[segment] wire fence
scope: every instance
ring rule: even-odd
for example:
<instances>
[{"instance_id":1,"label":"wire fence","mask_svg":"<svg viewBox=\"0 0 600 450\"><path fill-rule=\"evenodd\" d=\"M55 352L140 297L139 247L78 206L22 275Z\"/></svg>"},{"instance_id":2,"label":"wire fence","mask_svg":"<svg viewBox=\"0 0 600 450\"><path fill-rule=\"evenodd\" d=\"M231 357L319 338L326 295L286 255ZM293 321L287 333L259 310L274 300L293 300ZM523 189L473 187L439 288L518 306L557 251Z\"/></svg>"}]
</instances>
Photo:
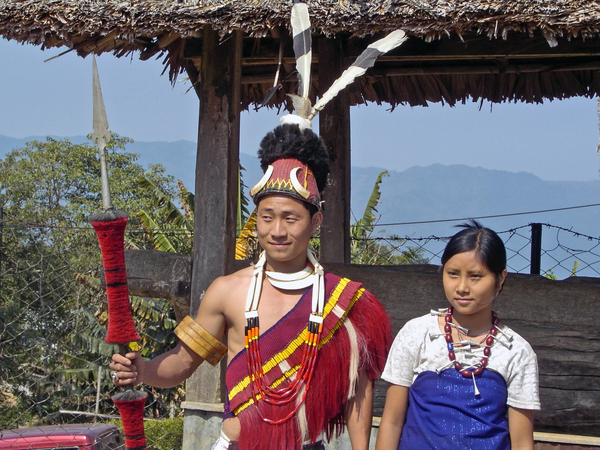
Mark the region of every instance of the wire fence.
<instances>
[{"instance_id":1,"label":"wire fence","mask_svg":"<svg viewBox=\"0 0 600 450\"><path fill-rule=\"evenodd\" d=\"M118 414L111 400L117 390L110 381L107 366L111 355L119 349L104 342L107 319L107 305L101 279L101 258L95 234L91 228L73 228L0 221L0 430L33 425L108 422L118 423ZM575 276L600 277L600 239L548 224L528 224L499 233L507 247L509 272L532 273L539 266L539 273L553 279ZM406 237L395 236L371 237L352 241L352 258L354 263L371 264L439 264L441 253L450 236ZM150 449L170 450L181 446L183 415L180 405L185 398L185 391L183 385L171 389L142 388L149 393L145 411L148 445ZM132 306L144 356L150 358L171 348L175 343L172 331L175 325L174 313L168 301L132 297ZM153 249L151 233L133 228L126 233L126 245L130 248ZM174 242L176 248L191 249L191 233L163 230L162 234Z\"/></svg>"},{"instance_id":2,"label":"wire fence","mask_svg":"<svg viewBox=\"0 0 600 450\"><path fill-rule=\"evenodd\" d=\"M515 273L540 274L552 279L562 279L573 276L600 277L600 237L594 237L549 224L532 223L500 232L498 233L506 245L508 271ZM352 262L371 264L441 264L441 257L444 249L451 236L432 236L422 237L389 235L384 237L369 237L362 240L354 240L352 244Z\"/></svg>"}]
</instances>

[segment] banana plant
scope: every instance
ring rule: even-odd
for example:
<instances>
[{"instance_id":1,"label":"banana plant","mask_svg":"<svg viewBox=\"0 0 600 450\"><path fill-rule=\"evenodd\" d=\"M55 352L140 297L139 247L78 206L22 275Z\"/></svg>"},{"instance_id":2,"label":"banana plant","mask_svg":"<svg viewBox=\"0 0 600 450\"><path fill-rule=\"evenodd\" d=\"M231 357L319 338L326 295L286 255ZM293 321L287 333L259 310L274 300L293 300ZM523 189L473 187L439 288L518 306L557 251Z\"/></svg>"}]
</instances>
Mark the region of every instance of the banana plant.
<instances>
[{"instance_id":1,"label":"banana plant","mask_svg":"<svg viewBox=\"0 0 600 450\"><path fill-rule=\"evenodd\" d=\"M380 201L381 193L380 187L384 177L389 176L388 171L382 171L378 176L375 182L370 196L361 219L351 226L351 251L352 263L373 265L377 264L386 265L413 264L424 264L428 262L427 258L423 257L421 248L415 247L411 247L401 250L406 241L395 236L388 238L395 241L395 245L391 246L372 238L377 218L375 214L378 210L376 208Z\"/></svg>"},{"instance_id":2,"label":"banana plant","mask_svg":"<svg viewBox=\"0 0 600 450\"><path fill-rule=\"evenodd\" d=\"M380 201L381 193L380 187L384 177L389 176L388 171L381 171L375 182L370 196L363 214L361 218L351 226L350 234L351 236L351 250L352 262L358 264L369 264L379 259L378 254L380 249L376 248L369 239L373 232L375 223L377 218L375 214L377 211L376 207Z\"/></svg>"},{"instance_id":3,"label":"banana plant","mask_svg":"<svg viewBox=\"0 0 600 450\"><path fill-rule=\"evenodd\" d=\"M150 192L154 202L160 208L165 222L174 228L169 232L172 236L181 235L183 239L183 245L175 243L167 236L167 232L162 227L158 225L155 219L142 209L138 210L138 216L147 234L155 249L160 251L177 252L190 252L193 235L193 215L194 195L188 192L183 183L178 182L178 195L182 205L183 213L172 200L153 183L144 176L140 176L138 180L138 186L142 189Z\"/></svg>"},{"instance_id":4,"label":"banana plant","mask_svg":"<svg viewBox=\"0 0 600 450\"><path fill-rule=\"evenodd\" d=\"M381 194L380 187L384 177L390 176L386 170L379 173L364 211L362 218L351 226L351 238L356 241L370 236L373 231L375 222L377 218L374 213L377 212L376 206L380 201Z\"/></svg>"},{"instance_id":5,"label":"banana plant","mask_svg":"<svg viewBox=\"0 0 600 450\"><path fill-rule=\"evenodd\" d=\"M160 208L164 222L174 227L167 231L162 228L154 218L143 209L138 211L138 216L145 230L155 249L161 251L177 252L186 254L191 252L192 246L194 223L193 217L194 213L194 194L190 193L180 180L178 183L178 198L181 205L181 209L163 192L146 177L141 176L138 181L138 185L142 190L150 191L155 204ZM255 215L250 214L248 210L249 201L244 192L246 187L243 181L242 172L246 170L241 165L238 174L238 193L236 259L244 259L253 258L256 251L256 246L254 232L256 221ZM173 236L183 236L183 245L174 240ZM133 242L127 241L131 248L137 248Z\"/></svg>"}]
</instances>

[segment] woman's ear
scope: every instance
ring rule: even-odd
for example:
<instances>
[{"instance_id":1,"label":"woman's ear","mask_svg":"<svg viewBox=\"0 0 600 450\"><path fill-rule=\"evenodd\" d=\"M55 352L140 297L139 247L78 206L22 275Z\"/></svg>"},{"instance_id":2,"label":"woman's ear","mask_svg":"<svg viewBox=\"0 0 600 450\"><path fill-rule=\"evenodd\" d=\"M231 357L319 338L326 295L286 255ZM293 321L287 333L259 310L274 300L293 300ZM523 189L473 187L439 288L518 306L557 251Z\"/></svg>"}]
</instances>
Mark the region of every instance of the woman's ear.
<instances>
[{"instance_id":1,"label":"woman's ear","mask_svg":"<svg viewBox=\"0 0 600 450\"><path fill-rule=\"evenodd\" d=\"M507 274L507 270L505 268L502 273L498 276L497 281L497 293L498 293L502 290L504 282L505 282Z\"/></svg>"}]
</instances>

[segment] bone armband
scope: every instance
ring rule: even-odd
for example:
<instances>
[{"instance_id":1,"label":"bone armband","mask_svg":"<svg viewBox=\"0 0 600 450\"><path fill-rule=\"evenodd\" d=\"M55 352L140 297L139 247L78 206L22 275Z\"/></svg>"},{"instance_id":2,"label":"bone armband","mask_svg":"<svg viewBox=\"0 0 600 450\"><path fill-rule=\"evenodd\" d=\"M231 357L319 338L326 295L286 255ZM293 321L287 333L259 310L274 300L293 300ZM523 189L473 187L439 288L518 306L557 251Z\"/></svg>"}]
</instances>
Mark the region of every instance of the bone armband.
<instances>
[{"instance_id":1,"label":"bone armband","mask_svg":"<svg viewBox=\"0 0 600 450\"><path fill-rule=\"evenodd\" d=\"M227 352L227 347L214 337L194 320L190 316L186 316L175 329L176 336L192 350L212 365L215 366Z\"/></svg>"}]
</instances>

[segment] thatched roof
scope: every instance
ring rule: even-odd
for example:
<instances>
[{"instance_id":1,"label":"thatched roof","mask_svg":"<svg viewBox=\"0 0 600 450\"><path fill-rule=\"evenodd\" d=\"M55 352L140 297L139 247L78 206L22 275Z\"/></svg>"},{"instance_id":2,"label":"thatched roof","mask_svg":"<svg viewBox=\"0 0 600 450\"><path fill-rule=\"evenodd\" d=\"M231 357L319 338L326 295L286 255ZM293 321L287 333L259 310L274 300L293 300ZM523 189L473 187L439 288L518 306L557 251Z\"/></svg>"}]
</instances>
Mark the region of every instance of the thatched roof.
<instances>
[{"instance_id":1,"label":"thatched roof","mask_svg":"<svg viewBox=\"0 0 600 450\"><path fill-rule=\"evenodd\" d=\"M416 104L444 101L452 104L469 98L496 101L537 101L579 95L591 96L600 92L600 80L597 75L600 52L600 4L589 0L406 0L388 1L308 0L315 35L343 37L349 61L376 36L401 27L413 39L379 63L351 91L351 104L367 101ZM214 0L179 2L174 1L108 0L0 0L0 36L49 48L65 46L83 56L94 53L112 52L119 56L138 51L142 59L164 54L173 76L184 69L186 60L197 58L202 27L210 25L225 38L232 31L241 30L245 33L243 102L245 106L260 102L271 85L276 65L278 39L288 28L291 0ZM315 52L315 86L318 93L318 52ZM293 54L289 45L284 53L289 62ZM285 100L280 94L274 101L279 104Z\"/></svg>"}]
</instances>

